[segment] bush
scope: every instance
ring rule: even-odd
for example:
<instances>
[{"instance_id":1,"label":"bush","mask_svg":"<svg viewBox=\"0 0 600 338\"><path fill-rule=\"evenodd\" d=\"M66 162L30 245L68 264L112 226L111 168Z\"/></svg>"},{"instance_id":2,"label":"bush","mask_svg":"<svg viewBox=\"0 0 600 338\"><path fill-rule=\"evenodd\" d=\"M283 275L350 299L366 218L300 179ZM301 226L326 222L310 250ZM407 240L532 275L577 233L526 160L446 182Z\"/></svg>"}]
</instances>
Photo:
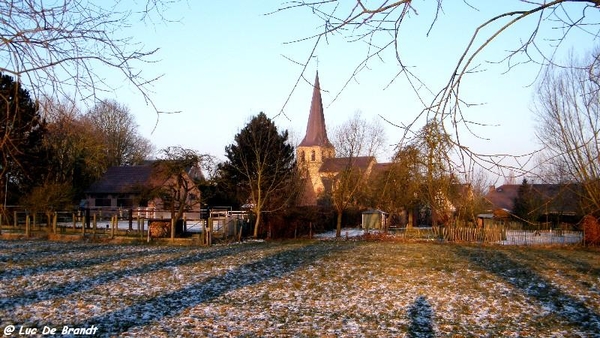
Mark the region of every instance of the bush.
<instances>
[{"instance_id":1,"label":"bush","mask_svg":"<svg viewBox=\"0 0 600 338\"><path fill-rule=\"evenodd\" d=\"M600 223L598 219L590 215L586 215L582 221L584 232L584 243L587 245L597 246L600 245Z\"/></svg>"},{"instance_id":2,"label":"bush","mask_svg":"<svg viewBox=\"0 0 600 338\"><path fill-rule=\"evenodd\" d=\"M308 237L312 230L312 234L318 233L333 229L335 226L335 214L331 209L318 206L298 206L286 210L282 212L269 214L265 215L264 220L264 224L270 231L270 237L274 239L281 238Z\"/></svg>"}]
</instances>

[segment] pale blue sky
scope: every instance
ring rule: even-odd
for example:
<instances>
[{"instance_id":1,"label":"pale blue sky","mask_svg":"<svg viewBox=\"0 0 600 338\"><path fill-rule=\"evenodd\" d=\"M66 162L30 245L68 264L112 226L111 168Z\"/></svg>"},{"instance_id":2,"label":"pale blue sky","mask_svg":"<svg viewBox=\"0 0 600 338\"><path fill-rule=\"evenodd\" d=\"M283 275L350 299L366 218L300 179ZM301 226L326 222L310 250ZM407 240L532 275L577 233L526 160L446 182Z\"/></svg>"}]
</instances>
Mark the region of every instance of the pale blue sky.
<instances>
[{"instance_id":1,"label":"pale blue sky","mask_svg":"<svg viewBox=\"0 0 600 338\"><path fill-rule=\"evenodd\" d=\"M128 106L137 118L142 134L152 140L158 149L178 145L214 155L223 160L225 146L233 142L234 135L260 110L272 117L280 111L302 68L281 55L304 62L312 49L313 41L285 44L319 32L322 22L307 10L292 10L265 16L281 6L277 1L253 2L240 0L223 2L192 1L175 4L165 15L180 21L166 24L132 26L131 34L150 48L161 48L155 57L159 62L146 65L144 71L147 77L165 74L154 86L152 97L159 110L182 112L174 115L162 115L156 126L156 116L136 92L123 85L113 94L118 101ZM495 65L484 61L501 60L507 50L515 47L535 22L530 20L525 24L515 26L493 44L479 61L485 71L470 76L465 80L462 90L463 98L473 103L486 103L466 110L471 119L499 126L478 129L479 134L492 140L485 141L464 135L464 143L480 152L522 154L537 148L533 130L532 98L538 67L534 65L520 66L505 74L506 63ZM383 61L375 60L344 90L336 101L332 101L364 56L364 43L349 43L338 36L317 48L318 65L327 125L330 130L353 116L355 111L360 110L364 118L371 119L379 114L396 123L407 123L422 109L407 81L400 79L384 90L398 69L392 54L386 54ZM516 6L528 6L517 1L480 1L478 12L461 1L449 1L428 37L426 35L434 14L432 1L413 1L419 15L412 14L403 29L399 46L404 61L436 94L446 82L475 27L491 16ZM304 135L310 103L312 87L302 80L285 108L286 118L281 116L274 120L280 128L289 130L298 142ZM574 34L570 42L577 51L586 52L594 46L594 38ZM388 142L392 145L400 136L400 131L385 123ZM308 67L306 75L312 82L317 66L314 60ZM387 162L392 148L378 159ZM559 53L566 53L572 46L565 43ZM546 29L544 33L557 34L557 30Z\"/></svg>"}]
</instances>

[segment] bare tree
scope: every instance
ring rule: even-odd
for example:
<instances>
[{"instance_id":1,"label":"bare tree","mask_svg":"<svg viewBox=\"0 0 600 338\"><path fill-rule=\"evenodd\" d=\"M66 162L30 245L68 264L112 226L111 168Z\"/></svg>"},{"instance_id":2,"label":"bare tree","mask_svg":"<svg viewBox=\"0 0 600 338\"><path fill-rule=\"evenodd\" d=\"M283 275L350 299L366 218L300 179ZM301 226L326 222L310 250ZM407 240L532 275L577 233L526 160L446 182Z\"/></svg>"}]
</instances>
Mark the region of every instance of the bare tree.
<instances>
[{"instance_id":1,"label":"bare tree","mask_svg":"<svg viewBox=\"0 0 600 338\"><path fill-rule=\"evenodd\" d=\"M538 119L538 125L537 136L544 149L543 158L544 177L548 178L557 183L568 183L575 182L583 185L584 191L584 211L591 213L600 213L600 187L598 183L600 176L600 95L599 75L596 68L588 66L594 61L598 59L600 51L596 50L591 56L583 59L577 59L572 56L569 61L570 67L564 68L554 68L546 74L544 80L540 83L536 100L535 112Z\"/></svg>"},{"instance_id":2,"label":"bare tree","mask_svg":"<svg viewBox=\"0 0 600 338\"><path fill-rule=\"evenodd\" d=\"M417 158L417 167L421 181L419 185L420 189L419 198L432 213L432 222L434 226L440 222L444 223L448 220L449 210L449 198L452 192L453 185L457 183L456 179L452 173L452 164L449 158L454 145L450 137L443 128L442 124L439 121L432 119L416 133L411 138L408 143L410 147L416 149L420 155Z\"/></svg>"},{"instance_id":3,"label":"bare tree","mask_svg":"<svg viewBox=\"0 0 600 338\"><path fill-rule=\"evenodd\" d=\"M200 166L201 160L204 156L199 154L193 150L180 147L169 147L162 150L160 159L154 163L155 169L158 174L157 177L164 179L164 183L157 185L161 191L157 192L163 197L163 201L169 202L169 206L171 213L172 224L181 219L186 211L201 204L201 200L200 191L197 185L188 173L193 167ZM174 239L175 233L175 227L171 226L171 239Z\"/></svg>"},{"instance_id":4,"label":"bare tree","mask_svg":"<svg viewBox=\"0 0 600 338\"><path fill-rule=\"evenodd\" d=\"M412 50L402 48L404 39L415 39L414 27L424 27L426 32L425 40L440 24L440 18L446 14L445 6L463 6L457 16L451 17L446 22L462 20L469 15L469 11L480 12L477 4L465 1L461 2L440 0L415 2L410 0L384 1L369 3L363 0L349 1L334 0L318 1L299 0L286 3L276 12L293 10L298 11L306 10L321 19L322 23L316 34L306 36L296 41L314 41L303 62L294 60L301 68L296 84L304 77L304 72L320 47L325 48L336 39L364 45L364 55L354 69L349 69L347 80L336 96L362 72L368 70L374 61L392 59L398 67L390 72L390 82L404 78L420 102L423 110L414 113L412 122L398 125L406 138L421 121L436 120L441 128L450 138L462 159L463 165L475 161L488 168L499 167L499 161L507 157L518 159L515 155L479 154L462 142L461 134L468 133L480 138L473 126L487 125L485 121L474 120L466 115L465 109L481 102L471 102L463 97L463 84L471 74L481 72L488 64L504 64L510 70L517 65L530 64L540 67L555 63L555 56L575 32L585 34L592 40L599 36L597 17L600 6L600 0L504 1L493 3L496 13L483 20L472 32L465 32L469 39L459 55L453 68L448 70L449 77L439 89L424 81L419 75L418 69L407 61ZM511 30L519 29L519 36L502 55L494 54L494 60L484 53ZM593 61L594 71L598 72L600 60L596 57ZM518 171L522 168L505 166L500 168Z\"/></svg>"},{"instance_id":5,"label":"bare tree","mask_svg":"<svg viewBox=\"0 0 600 338\"><path fill-rule=\"evenodd\" d=\"M414 210L418 205L418 201L420 186L422 182L421 171L419 166L421 155L418 149L410 145L398 150L391 163L385 164L385 166L373 172L369 178L368 191L369 205L388 212L392 218L391 222L400 223L404 221L411 227L414 223ZM406 213L406 220L401 218Z\"/></svg>"},{"instance_id":6,"label":"bare tree","mask_svg":"<svg viewBox=\"0 0 600 338\"><path fill-rule=\"evenodd\" d=\"M339 157L334 160L342 166L338 170L331 172L327 180L331 186L325 189L330 193L331 202L337 212L336 231L336 237L341 237L342 217L344 211L353 205L358 205L362 194L366 194L368 178L376 161L375 156L381 149L385 141L382 125L376 122L370 123L362 118L358 111L354 116L334 130L333 139Z\"/></svg>"},{"instance_id":7,"label":"bare tree","mask_svg":"<svg viewBox=\"0 0 600 338\"><path fill-rule=\"evenodd\" d=\"M364 119L361 112L357 111L354 116L335 129L333 137L333 143L338 157L376 156L381 152L386 141L385 132L380 119L376 119L371 122Z\"/></svg>"},{"instance_id":8,"label":"bare tree","mask_svg":"<svg viewBox=\"0 0 600 338\"><path fill-rule=\"evenodd\" d=\"M40 98L44 96L67 97L75 95L85 98L96 95L102 91L111 90L116 84L107 83L105 73L112 72L120 73L123 80L136 87L148 103L152 104L147 88L158 76L148 78L139 71L139 65L154 61L150 58L156 53L157 49L147 49L131 37L124 35L131 23L140 20L151 21L158 16L163 21L163 11L176 0L148 0L140 2L124 2L117 0L94 2L78 0L48 1L33 0L0 1L0 72L11 75L30 88L34 97Z\"/></svg>"},{"instance_id":9,"label":"bare tree","mask_svg":"<svg viewBox=\"0 0 600 338\"><path fill-rule=\"evenodd\" d=\"M98 137L103 140L104 148L106 155L107 166L117 166L138 164L147 159L153 153L153 146L149 140L139 135L134 115L129 110L126 106L112 100L104 100L95 105L91 110L86 113L86 118L90 120Z\"/></svg>"},{"instance_id":10,"label":"bare tree","mask_svg":"<svg viewBox=\"0 0 600 338\"><path fill-rule=\"evenodd\" d=\"M106 154L103 139L100 133L95 132L95 128L89 120L84 118L82 113L73 102L66 100L60 101L46 100L41 103L41 110L47 121L47 132L44 138L44 147L49 151L49 172L48 179L52 183L69 185L74 190L74 198L81 198L84 190L107 170Z\"/></svg>"}]
</instances>

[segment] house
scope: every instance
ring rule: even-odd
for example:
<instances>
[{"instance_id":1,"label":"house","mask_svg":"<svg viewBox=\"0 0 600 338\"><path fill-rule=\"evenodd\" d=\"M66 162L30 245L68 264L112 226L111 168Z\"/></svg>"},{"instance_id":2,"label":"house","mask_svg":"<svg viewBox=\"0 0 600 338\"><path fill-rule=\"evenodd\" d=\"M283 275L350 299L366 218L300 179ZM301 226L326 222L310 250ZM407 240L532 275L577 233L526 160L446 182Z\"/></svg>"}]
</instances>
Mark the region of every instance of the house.
<instances>
[{"instance_id":1,"label":"house","mask_svg":"<svg viewBox=\"0 0 600 338\"><path fill-rule=\"evenodd\" d=\"M580 206L581 186L577 184L529 184L531 204L536 212L539 216L539 221L549 221L573 223L577 222L580 218L581 214ZM520 184L505 184L498 187L491 186L488 191L485 198L489 205L488 213L481 216L484 218L505 219L513 216L514 203L519 195Z\"/></svg>"},{"instance_id":2,"label":"house","mask_svg":"<svg viewBox=\"0 0 600 338\"><path fill-rule=\"evenodd\" d=\"M148 207L157 210L169 210L171 206L171 196L179 193L172 190L176 187L176 175L168 174L163 161L149 161L141 165L110 167L102 177L90 186L86 192L86 202L88 207L94 209L134 209L142 207ZM189 172L197 174L197 170L193 168L183 173L184 182L188 195L186 202L188 211L200 212L200 191L190 176Z\"/></svg>"}]
</instances>

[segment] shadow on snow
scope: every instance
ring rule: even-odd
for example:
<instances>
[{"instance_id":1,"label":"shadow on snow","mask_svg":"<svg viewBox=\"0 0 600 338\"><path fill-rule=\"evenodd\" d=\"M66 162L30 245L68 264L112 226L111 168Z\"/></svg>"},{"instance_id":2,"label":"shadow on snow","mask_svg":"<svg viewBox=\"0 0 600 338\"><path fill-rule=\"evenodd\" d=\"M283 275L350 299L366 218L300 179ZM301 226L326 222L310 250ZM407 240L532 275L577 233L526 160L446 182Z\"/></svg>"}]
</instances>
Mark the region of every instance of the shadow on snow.
<instances>
[{"instance_id":1,"label":"shadow on snow","mask_svg":"<svg viewBox=\"0 0 600 338\"><path fill-rule=\"evenodd\" d=\"M166 317L176 316L184 310L215 299L231 291L258 284L268 280L279 278L290 273L307 264L311 263L337 249L333 247L317 243L279 252L255 262L248 263L226 272L222 275L216 276L171 292L165 293L151 299L137 302L124 308L98 316L88 318L83 322L74 324L74 326L86 326L95 325L102 330L111 327L102 334L114 335L122 333L133 327L143 326Z\"/></svg>"},{"instance_id":2,"label":"shadow on snow","mask_svg":"<svg viewBox=\"0 0 600 338\"><path fill-rule=\"evenodd\" d=\"M84 292L92 289L97 286L116 281L122 278L149 273L163 269L182 266L229 255L237 254L260 249L261 245L243 245L217 248L213 250L190 249L184 248L153 248L149 251L130 254L131 253L122 253L109 258L101 257L83 261L73 266L65 267L71 269L84 267L107 262L117 262L121 260L129 259L133 256L148 256L154 254L164 253L166 251L176 253L180 253L182 256L129 268L125 266L116 271L104 272L94 276L72 281L56 284L49 287L31 291L25 290L19 294L0 300L0 310L10 310L18 306L24 306L42 301L54 299L63 298L71 294ZM59 264L53 264L50 268L56 268ZM40 272L49 271L41 267Z\"/></svg>"},{"instance_id":3,"label":"shadow on snow","mask_svg":"<svg viewBox=\"0 0 600 338\"><path fill-rule=\"evenodd\" d=\"M29 276L34 274L91 267L97 265L120 261L124 259L139 258L171 252L175 253L182 250L166 247L162 248L154 247L144 247L140 246L138 251L131 251L121 252L118 250L124 246L100 244L85 244L79 245L71 243L48 243L48 245L44 245L39 249L2 255L0 262L8 262L20 264L27 262L31 262L31 266L27 266L19 269L5 271L0 277L0 281L6 282L17 277ZM56 261L48 264L40 264L35 261L41 256L52 256L57 257ZM70 259L69 254L78 253L78 252L93 253L97 253L95 256L83 259L76 257ZM2 248L6 250L11 250L11 248ZM39 247L38 242L35 247Z\"/></svg>"},{"instance_id":4,"label":"shadow on snow","mask_svg":"<svg viewBox=\"0 0 600 338\"><path fill-rule=\"evenodd\" d=\"M427 338L435 336L433 326L433 311L431 306L425 296L418 296L408 309L407 311L410 322L408 330L408 336L414 338Z\"/></svg>"},{"instance_id":5,"label":"shadow on snow","mask_svg":"<svg viewBox=\"0 0 600 338\"><path fill-rule=\"evenodd\" d=\"M520 291L525 295L536 301L542 306L550 310L552 315L560 317L574 327L596 334L600 331L600 315L588 307L582 302L552 285L552 282L547 280L527 265L512 258L504 252L494 249L487 250L478 248L466 247L459 247L457 253L483 269L496 275Z\"/></svg>"}]
</instances>

